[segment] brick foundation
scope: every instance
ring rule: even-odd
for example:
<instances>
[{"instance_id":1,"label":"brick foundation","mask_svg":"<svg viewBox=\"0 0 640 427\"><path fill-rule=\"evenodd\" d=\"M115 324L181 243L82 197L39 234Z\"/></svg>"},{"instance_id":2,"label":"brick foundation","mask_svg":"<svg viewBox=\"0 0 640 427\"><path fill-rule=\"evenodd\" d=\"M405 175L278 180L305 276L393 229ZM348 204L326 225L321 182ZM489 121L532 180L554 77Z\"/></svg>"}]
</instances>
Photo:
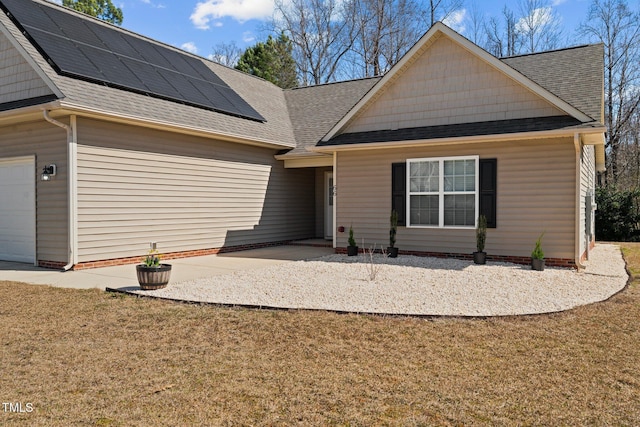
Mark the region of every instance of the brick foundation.
<instances>
[{"instance_id":1,"label":"brick foundation","mask_svg":"<svg viewBox=\"0 0 640 427\"><path fill-rule=\"evenodd\" d=\"M67 263L63 262L53 261L39 260L38 263L38 267L61 270Z\"/></svg>"},{"instance_id":2,"label":"brick foundation","mask_svg":"<svg viewBox=\"0 0 640 427\"><path fill-rule=\"evenodd\" d=\"M585 250L581 256L580 258L580 262L586 261L587 259L587 251ZM592 240L589 245L589 250L593 250L595 248L595 244L596 244L595 240Z\"/></svg>"},{"instance_id":3,"label":"brick foundation","mask_svg":"<svg viewBox=\"0 0 640 427\"><path fill-rule=\"evenodd\" d=\"M293 243L291 240L283 241L231 246L219 248L215 248L185 251L165 253L161 253L161 259L163 262L168 260L210 255L248 250L253 249L258 249L267 247L280 246ZM83 262L76 264L72 267L73 271L112 266L135 264L140 263L144 256L129 257ZM38 267L57 269L61 269L67 264L63 262L47 261L38 261Z\"/></svg>"},{"instance_id":4,"label":"brick foundation","mask_svg":"<svg viewBox=\"0 0 640 427\"><path fill-rule=\"evenodd\" d=\"M473 254L452 253L417 251L407 251L399 250L399 255L404 255L425 256L441 258L452 258L473 261ZM531 257L515 256L504 256L487 254L486 259L488 261L501 262L507 262L516 264L527 265L531 265ZM545 258L545 265L547 266L571 268L576 268L575 261L572 259L554 258ZM338 254L347 254L347 248L336 248L335 251ZM359 253L364 253L363 249L359 249Z\"/></svg>"}]
</instances>

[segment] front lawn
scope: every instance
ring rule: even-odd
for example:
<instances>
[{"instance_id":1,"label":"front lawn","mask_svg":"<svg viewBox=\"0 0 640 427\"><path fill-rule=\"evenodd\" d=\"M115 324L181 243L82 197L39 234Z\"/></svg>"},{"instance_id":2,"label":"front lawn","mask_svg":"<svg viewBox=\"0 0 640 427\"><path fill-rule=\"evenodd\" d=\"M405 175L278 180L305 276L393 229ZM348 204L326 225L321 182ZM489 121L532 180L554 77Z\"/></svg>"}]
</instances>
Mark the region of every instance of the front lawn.
<instances>
[{"instance_id":1,"label":"front lawn","mask_svg":"<svg viewBox=\"0 0 640 427\"><path fill-rule=\"evenodd\" d=\"M126 425L508 425L639 425L640 417L640 286L636 280L625 290L608 301L553 315L468 320L452 318L421 319L352 315L302 311L267 311L180 304L105 293L0 282L0 402L0 425L58 426L79 425L115 426ZM621 244L631 271L640 275L640 244Z\"/></svg>"}]
</instances>

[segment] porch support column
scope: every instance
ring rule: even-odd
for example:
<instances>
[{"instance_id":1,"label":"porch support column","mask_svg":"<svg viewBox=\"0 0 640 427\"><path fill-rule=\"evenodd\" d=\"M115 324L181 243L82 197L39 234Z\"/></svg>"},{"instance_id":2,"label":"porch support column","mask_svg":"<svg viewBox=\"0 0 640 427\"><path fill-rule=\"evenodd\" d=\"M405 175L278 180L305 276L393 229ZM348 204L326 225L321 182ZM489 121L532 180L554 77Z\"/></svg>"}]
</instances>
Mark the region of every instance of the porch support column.
<instances>
[{"instance_id":1,"label":"porch support column","mask_svg":"<svg viewBox=\"0 0 640 427\"><path fill-rule=\"evenodd\" d=\"M581 263L581 256L580 245L582 240L581 237L581 216L582 212L581 205L582 198L581 187L581 158L582 146L579 132L574 134L575 164L575 210L574 249L574 256L576 267L580 270L586 268Z\"/></svg>"},{"instance_id":2,"label":"porch support column","mask_svg":"<svg viewBox=\"0 0 640 427\"><path fill-rule=\"evenodd\" d=\"M333 219L332 223L334 229L332 234L333 238L333 248L335 249L337 246L337 231L336 233L337 227L336 228L337 221L337 199L338 201L337 192L337 153L335 150L333 153L333 171L332 169L333 177L333 189L332 187L333 195L333 213L332 211Z\"/></svg>"}]
</instances>

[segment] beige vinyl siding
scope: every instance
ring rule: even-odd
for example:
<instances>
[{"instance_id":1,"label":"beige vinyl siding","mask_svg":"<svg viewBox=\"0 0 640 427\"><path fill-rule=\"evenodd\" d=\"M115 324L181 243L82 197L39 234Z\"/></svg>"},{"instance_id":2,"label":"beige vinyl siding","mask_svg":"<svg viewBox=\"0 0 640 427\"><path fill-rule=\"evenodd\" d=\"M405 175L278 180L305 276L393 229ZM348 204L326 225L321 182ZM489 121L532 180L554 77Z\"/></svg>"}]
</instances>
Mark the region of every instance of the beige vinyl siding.
<instances>
[{"instance_id":1,"label":"beige vinyl siding","mask_svg":"<svg viewBox=\"0 0 640 427\"><path fill-rule=\"evenodd\" d=\"M32 98L52 94L52 92L43 80L40 78L32 67L12 44L6 36L0 32L0 87L2 87L0 94L0 104L19 100Z\"/></svg>"},{"instance_id":2,"label":"beige vinyl siding","mask_svg":"<svg viewBox=\"0 0 640 427\"><path fill-rule=\"evenodd\" d=\"M369 247L374 244L388 246L388 220L391 207L391 163L417 158L478 155L482 158L497 158L497 228L488 230L486 252L496 255L529 256L537 237L544 231L543 248L547 257L574 259L575 158L572 138L529 141L520 141L395 149L385 149L337 153L337 227L353 225L356 241ZM475 249L475 229L427 228L398 227L397 246L402 250L428 251L452 253L472 253ZM338 233L337 247L347 246L347 233Z\"/></svg>"},{"instance_id":3,"label":"beige vinyl siding","mask_svg":"<svg viewBox=\"0 0 640 427\"><path fill-rule=\"evenodd\" d=\"M580 198L580 206L578 214L580 219L580 227L579 252L580 256L587 250L586 229L586 198L587 194L592 194L592 203L595 203L595 149L593 145L582 146L580 167L581 171L580 178L581 179L580 186L581 197ZM595 235L594 227L595 223L594 219L595 213L593 211L592 220L592 234Z\"/></svg>"},{"instance_id":4,"label":"beige vinyl siding","mask_svg":"<svg viewBox=\"0 0 640 427\"><path fill-rule=\"evenodd\" d=\"M372 101L355 117L345 132L356 132L463 123L560 115L561 111L463 48L444 35L431 44L406 70L400 70L401 77L388 85L380 96Z\"/></svg>"},{"instance_id":5,"label":"beige vinyl siding","mask_svg":"<svg viewBox=\"0 0 640 427\"><path fill-rule=\"evenodd\" d=\"M78 226L79 262L142 255L151 241L157 242L162 252L184 251L280 241L313 237L315 229L314 192L315 173L313 169L284 169L283 162L274 159L275 150L217 141L79 118L78 125Z\"/></svg>"},{"instance_id":6,"label":"beige vinyl siding","mask_svg":"<svg viewBox=\"0 0 640 427\"><path fill-rule=\"evenodd\" d=\"M66 144L67 136L65 131L44 121L38 122L24 123L0 127L0 157L4 158L8 157L29 156L36 155L36 174L34 178L36 185L36 260L43 261L68 262L68 256L67 176L67 149ZM57 167L57 175L50 181L44 182L39 179L43 166L54 163Z\"/></svg>"}]
</instances>

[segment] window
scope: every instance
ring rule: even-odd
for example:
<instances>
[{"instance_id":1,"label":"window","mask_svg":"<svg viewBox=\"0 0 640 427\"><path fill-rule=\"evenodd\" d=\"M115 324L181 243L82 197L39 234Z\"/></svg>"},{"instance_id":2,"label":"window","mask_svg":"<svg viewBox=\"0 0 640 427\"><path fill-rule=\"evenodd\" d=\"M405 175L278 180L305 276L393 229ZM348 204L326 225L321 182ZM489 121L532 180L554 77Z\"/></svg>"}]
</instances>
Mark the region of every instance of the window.
<instances>
[{"instance_id":1,"label":"window","mask_svg":"<svg viewBox=\"0 0 640 427\"><path fill-rule=\"evenodd\" d=\"M475 227L478 209L478 155L468 157L433 158L423 159L407 159L407 187L408 191L407 206L409 226L442 227Z\"/></svg>"}]
</instances>

